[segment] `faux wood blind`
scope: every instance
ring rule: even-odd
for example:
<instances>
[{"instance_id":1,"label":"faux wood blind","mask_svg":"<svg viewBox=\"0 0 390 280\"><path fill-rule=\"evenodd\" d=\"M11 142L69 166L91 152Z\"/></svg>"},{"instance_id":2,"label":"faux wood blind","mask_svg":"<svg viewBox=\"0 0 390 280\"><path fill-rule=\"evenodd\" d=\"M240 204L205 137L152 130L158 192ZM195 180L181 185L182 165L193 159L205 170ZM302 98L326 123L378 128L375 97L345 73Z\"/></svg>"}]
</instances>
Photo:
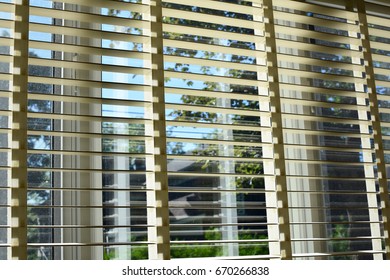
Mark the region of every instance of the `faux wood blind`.
<instances>
[{"instance_id":1,"label":"faux wood blind","mask_svg":"<svg viewBox=\"0 0 390 280\"><path fill-rule=\"evenodd\" d=\"M389 2L380 1L205 0L201 1L175 0L92 1L0 0L0 259L165 259L188 258L249 259L388 259L390 254L387 168L390 163L390 98Z\"/></svg>"}]
</instances>

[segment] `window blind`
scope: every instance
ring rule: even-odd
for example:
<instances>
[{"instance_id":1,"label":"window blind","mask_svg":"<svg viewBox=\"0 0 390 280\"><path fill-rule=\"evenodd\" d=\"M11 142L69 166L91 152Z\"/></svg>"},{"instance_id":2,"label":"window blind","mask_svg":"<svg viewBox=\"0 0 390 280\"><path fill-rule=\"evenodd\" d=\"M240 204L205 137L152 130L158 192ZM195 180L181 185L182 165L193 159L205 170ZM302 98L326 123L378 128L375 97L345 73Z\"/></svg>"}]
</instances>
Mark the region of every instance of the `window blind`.
<instances>
[{"instance_id":1,"label":"window blind","mask_svg":"<svg viewBox=\"0 0 390 280\"><path fill-rule=\"evenodd\" d=\"M388 4L384 1L349 1L209 0L199 1L175 0L93 1L1 0L0 5L0 177L0 259L166 259L189 258L246 259L389 259L389 200L387 176L389 147L388 142L389 49Z\"/></svg>"}]
</instances>

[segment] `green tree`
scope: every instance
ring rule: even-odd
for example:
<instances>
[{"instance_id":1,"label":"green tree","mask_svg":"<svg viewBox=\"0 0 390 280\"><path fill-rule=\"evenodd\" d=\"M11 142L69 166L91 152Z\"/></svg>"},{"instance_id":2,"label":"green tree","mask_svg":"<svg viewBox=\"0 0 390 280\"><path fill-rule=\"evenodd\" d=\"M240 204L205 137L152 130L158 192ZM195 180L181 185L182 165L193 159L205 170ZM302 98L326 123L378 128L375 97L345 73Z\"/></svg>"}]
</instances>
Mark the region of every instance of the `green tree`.
<instances>
[{"instance_id":1,"label":"green tree","mask_svg":"<svg viewBox=\"0 0 390 280\"><path fill-rule=\"evenodd\" d=\"M51 187L51 176L50 172L40 171L33 171L34 168L49 168L52 164L52 158L50 154L44 152L40 153L32 153L28 155L27 162L27 166L31 169L28 173L28 184L30 189L27 194L28 214L28 225L51 225L52 214L50 208L44 207L51 205L51 192L46 189ZM42 135L29 135L27 139L28 149L32 150L36 149L43 150L51 149L51 137ZM47 229L29 228L27 237L29 243L46 243L51 241L51 230ZM53 102L45 100L37 100L33 99L33 94L28 101L28 112L51 113ZM28 118L28 129L33 130L44 131L52 129L52 123L50 119L38 118ZM29 65L29 75L34 76L40 76L51 77L53 74L53 67ZM52 88L49 84L29 83L28 88L29 93L52 94ZM28 252L28 259L46 259L51 258L50 252L43 249L30 249ZM29 52L29 57L37 58L39 56L33 52ZM41 190L38 188L46 188Z\"/></svg>"}]
</instances>

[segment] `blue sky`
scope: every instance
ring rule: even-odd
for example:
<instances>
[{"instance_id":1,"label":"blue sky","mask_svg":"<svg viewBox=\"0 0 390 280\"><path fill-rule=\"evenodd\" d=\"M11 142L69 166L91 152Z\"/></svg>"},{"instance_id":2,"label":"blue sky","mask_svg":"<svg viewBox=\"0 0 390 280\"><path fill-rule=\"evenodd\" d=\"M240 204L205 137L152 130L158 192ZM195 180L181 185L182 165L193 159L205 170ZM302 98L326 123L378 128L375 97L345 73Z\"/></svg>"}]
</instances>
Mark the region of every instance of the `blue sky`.
<instances>
[{"instance_id":1,"label":"blue sky","mask_svg":"<svg viewBox=\"0 0 390 280\"><path fill-rule=\"evenodd\" d=\"M126 106L102 105L103 115L113 117L144 118L144 107L130 106ZM102 72L101 79L108 82L136 84L142 85L146 83L143 75L107 72ZM145 99L143 92L139 91L121 90L102 88L102 98L110 98L141 101ZM173 136L180 137L201 138L208 134L215 133L215 129L211 129L199 128L195 129L190 127L175 127ZM144 62L140 59L135 59L107 56L102 56L102 64L136 67L143 67ZM167 87L198 89L203 89L205 85L202 81L193 81L192 85L188 86L186 81L176 78L172 78L165 82ZM106 48L112 48L114 43L115 48L129 50L134 49L134 44L130 42L113 42L109 40L102 40L102 46ZM31 40L48 42L52 42L52 34L48 33L31 31L29 35ZM52 24L52 17L32 16L29 17L31 22L45 24ZM40 57L52 59L52 50L34 49L29 49ZM31 0L29 5L50 8L53 2L44 0ZM180 94L166 94L166 102L179 104L182 103ZM202 73L202 69L200 65L191 65L190 68L191 73ZM224 72L227 70L215 68L209 68L210 73ZM102 30L114 30L115 27L111 25L103 25ZM230 61L231 56L221 54L220 60ZM122 11L119 16L128 17L130 12ZM175 63L170 63L166 62L165 68L174 67ZM11 14L3 15L0 14L3 18L11 18ZM102 9L102 14L107 14L109 9ZM167 110L167 115L174 110ZM198 56L202 56L202 52L198 52ZM0 0L2 2L12 2L10 1ZM219 43L224 44L223 40Z\"/></svg>"}]
</instances>

